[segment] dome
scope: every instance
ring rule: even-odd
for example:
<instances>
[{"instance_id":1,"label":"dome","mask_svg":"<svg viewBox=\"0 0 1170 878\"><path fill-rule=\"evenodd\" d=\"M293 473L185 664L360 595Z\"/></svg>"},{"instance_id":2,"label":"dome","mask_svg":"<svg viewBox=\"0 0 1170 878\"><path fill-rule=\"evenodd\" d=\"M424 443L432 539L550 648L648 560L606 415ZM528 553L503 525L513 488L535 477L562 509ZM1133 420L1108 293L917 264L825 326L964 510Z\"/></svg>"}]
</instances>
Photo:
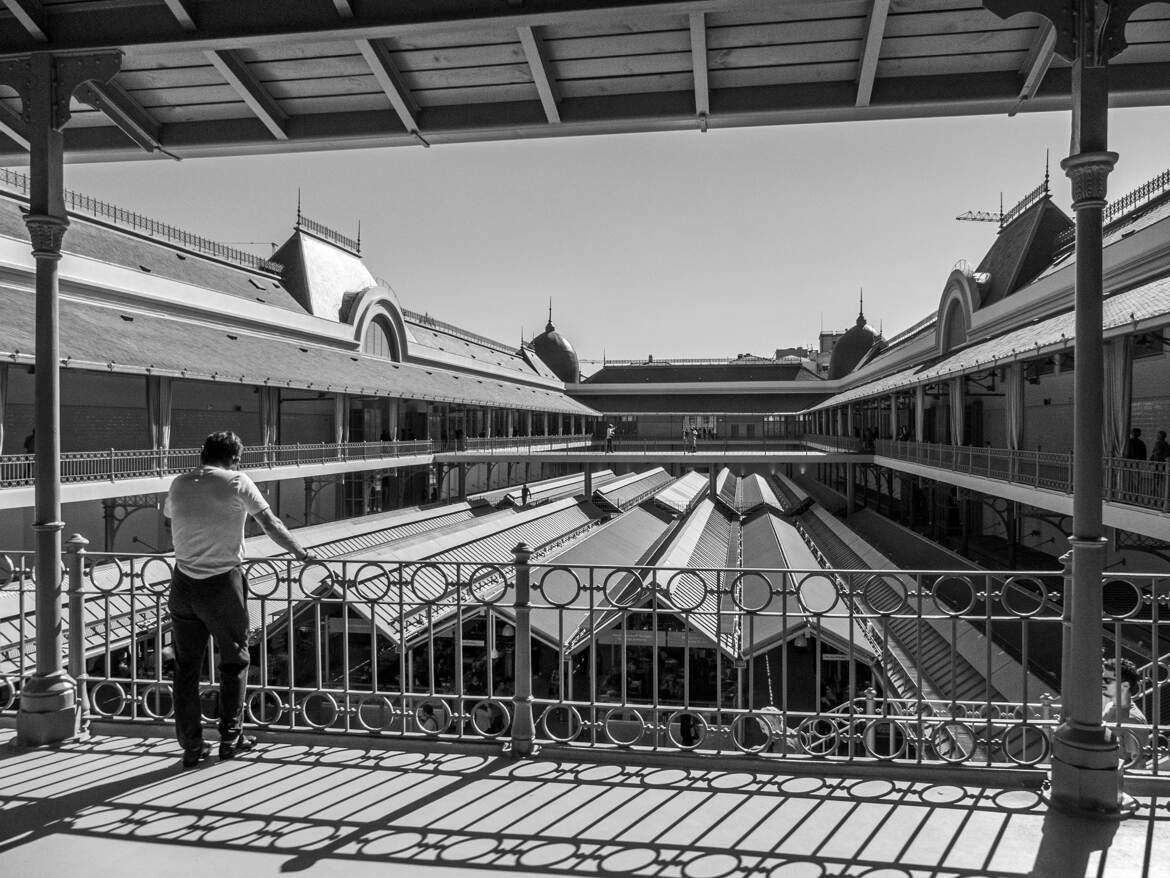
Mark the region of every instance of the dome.
<instances>
[{"instance_id":1,"label":"dome","mask_svg":"<svg viewBox=\"0 0 1170 878\"><path fill-rule=\"evenodd\" d=\"M831 356L828 376L830 380L844 377L858 365L878 340L878 335L866 322L863 312L860 309L856 324L846 332L835 345Z\"/></svg>"},{"instance_id":2,"label":"dome","mask_svg":"<svg viewBox=\"0 0 1170 878\"><path fill-rule=\"evenodd\" d=\"M579 366L578 357L572 345L566 338L556 331L551 319L551 309L545 332L533 339L531 345L538 356L560 380L566 383L576 383L579 379Z\"/></svg>"}]
</instances>

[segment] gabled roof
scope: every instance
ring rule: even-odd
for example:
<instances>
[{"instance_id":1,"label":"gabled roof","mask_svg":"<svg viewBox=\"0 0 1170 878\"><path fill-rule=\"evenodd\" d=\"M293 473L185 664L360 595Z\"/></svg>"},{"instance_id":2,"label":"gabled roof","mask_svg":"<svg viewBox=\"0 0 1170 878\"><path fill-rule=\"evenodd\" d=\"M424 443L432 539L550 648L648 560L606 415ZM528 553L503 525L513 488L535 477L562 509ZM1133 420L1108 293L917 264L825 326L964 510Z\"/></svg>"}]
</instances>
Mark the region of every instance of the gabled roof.
<instances>
[{"instance_id":1,"label":"gabled roof","mask_svg":"<svg viewBox=\"0 0 1170 878\"><path fill-rule=\"evenodd\" d=\"M271 258L284 267L283 277L289 290L306 312L335 322L340 320L346 296L374 287L377 282L358 255L298 228Z\"/></svg>"},{"instance_id":2,"label":"gabled roof","mask_svg":"<svg viewBox=\"0 0 1170 878\"><path fill-rule=\"evenodd\" d=\"M659 362L631 365L605 365L582 383L593 384L649 384L662 383L820 381L820 377L802 364L746 358L742 361L712 364L675 364Z\"/></svg>"},{"instance_id":3,"label":"gabled roof","mask_svg":"<svg viewBox=\"0 0 1170 878\"><path fill-rule=\"evenodd\" d=\"M1073 227L1072 221L1046 195L1003 228L976 270L977 275L986 273L988 280L980 286L982 307L1001 301L1042 273L1050 264L1057 249L1056 238L1063 231Z\"/></svg>"}]
</instances>

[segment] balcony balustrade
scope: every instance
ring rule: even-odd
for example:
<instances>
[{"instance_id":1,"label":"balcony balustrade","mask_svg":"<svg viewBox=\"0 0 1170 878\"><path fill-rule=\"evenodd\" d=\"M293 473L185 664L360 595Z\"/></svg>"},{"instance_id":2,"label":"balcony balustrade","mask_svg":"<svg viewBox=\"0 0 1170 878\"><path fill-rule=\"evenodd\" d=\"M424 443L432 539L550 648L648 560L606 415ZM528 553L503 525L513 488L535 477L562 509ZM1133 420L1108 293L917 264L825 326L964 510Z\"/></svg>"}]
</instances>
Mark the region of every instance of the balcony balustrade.
<instances>
[{"instance_id":1,"label":"balcony balustrade","mask_svg":"<svg viewBox=\"0 0 1170 878\"><path fill-rule=\"evenodd\" d=\"M169 476L189 471L199 466L200 448L173 449L110 449L106 451L67 452L61 455L61 482L66 483L108 481ZM241 462L242 468L253 470L270 468L346 462L433 454L433 444L429 441L378 441L374 442L318 443L246 447ZM0 488L32 486L35 482L36 472L35 454L0 455Z\"/></svg>"},{"instance_id":2,"label":"balcony balustrade","mask_svg":"<svg viewBox=\"0 0 1170 878\"><path fill-rule=\"evenodd\" d=\"M534 555L521 545L510 560L444 564L341 559L298 565L285 558L247 562L252 661L245 711L248 724L269 731L501 742L523 756L540 746L667 751L702 758L721 754L776 759L996 768L1047 767L1062 707L1056 683L1063 619L1059 592L1067 572L804 570L564 566L540 546ZM65 602L68 668L80 683L86 715L128 725L168 721L172 711L167 600L172 561L167 556L86 554L71 542ZM1142 677L1132 700L1150 722L1114 721L1128 772L1164 776L1170 765L1165 723L1170 641L1170 575L1106 574L1102 641L1106 654L1135 661ZM31 552L0 555L0 710L15 713L23 680L35 669L34 564ZM206 720L214 719L217 659L209 651L203 680Z\"/></svg>"}]
</instances>

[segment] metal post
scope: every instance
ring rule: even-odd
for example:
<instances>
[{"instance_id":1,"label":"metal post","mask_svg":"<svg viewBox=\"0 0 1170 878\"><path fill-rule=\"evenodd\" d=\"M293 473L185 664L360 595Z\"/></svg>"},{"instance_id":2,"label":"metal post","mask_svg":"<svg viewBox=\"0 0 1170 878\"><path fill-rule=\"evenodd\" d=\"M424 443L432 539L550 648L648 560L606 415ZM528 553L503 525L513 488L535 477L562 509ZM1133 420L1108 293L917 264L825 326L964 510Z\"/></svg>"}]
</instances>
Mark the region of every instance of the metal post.
<instances>
[{"instance_id":1,"label":"metal post","mask_svg":"<svg viewBox=\"0 0 1170 878\"><path fill-rule=\"evenodd\" d=\"M1102 261L1102 216L1106 201L1107 178L1118 157L1106 150L1108 102L1107 67L1082 56L1073 62L1073 153L1061 163L1072 184L1076 231L1074 419L1073 480L1072 591L1071 625L1062 647L1064 720L1054 735L1052 786L1053 804L1070 810L1118 813L1121 803L1118 741L1103 727L1101 698L1102 590L1105 544L1102 534L1102 422L1103 418ZM1081 14L1092 17L1091 4L1081 0Z\"/></svg>"},{"instance_id":2,"label":"metal post","mask_svg":"<svg viewBox=\"0 0 1170 878\"><path fill-rule=\"evenodd\" d=\"M89 541L79 534L73 534L66 544L68 579L69 655L68 660L69 672L76 685L77 735L84 736L88 735L90 711L86 672L84 595L84 557Z\"/></svg>"},{"instance_id":3,"label":"metal post","mask_svg":"<svg viewBox=\"0 0 1170 878\"><path fill-rule=\"evenodd\" d=\"M584 495L587 500L592 497L593 492L592 465L590 464L586 464L583 469L584 485Z\"/></svg>"},{"instance_id":4,"label":"metal post","mask_svg":"<svg viewBox=\"0 0 1170 878\"><path fill-rule=\"evenodd\" d=\"M511 740L504 750L519 758L535 755L538 751L535 740L531 670L530 573L529 561L532 552L526 543L521 542L513 550L516 566L514 608L516 626L514 654L515 676Z\"/></svg>"},{"instance_id":5,"label":"metal post","mask_svg":"<svg viewBox=\"0 0 1170 878\"><path fill-rule=\"evenodd\" d=\"M846 463L847 478L846 493L846 514L850 514L856 511L856 463Z\"/></svg>"}]
</instances>

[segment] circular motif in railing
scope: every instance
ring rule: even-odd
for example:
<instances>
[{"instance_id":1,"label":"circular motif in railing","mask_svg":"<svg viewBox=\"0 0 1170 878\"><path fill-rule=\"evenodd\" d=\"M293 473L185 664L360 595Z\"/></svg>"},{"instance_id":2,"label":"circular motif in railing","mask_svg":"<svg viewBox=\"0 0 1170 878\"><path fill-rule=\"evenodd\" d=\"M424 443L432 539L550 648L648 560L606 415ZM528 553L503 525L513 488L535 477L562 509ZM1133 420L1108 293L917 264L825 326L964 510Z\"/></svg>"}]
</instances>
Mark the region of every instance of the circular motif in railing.
<instances>
[{"instance_id":1,"label":"circular motif in railing","mask_svg":"<svg viewBox=\"0 0 1170 878\"><path fill-rule=\"evenodd\" d=\"M613 607L624 608L631 608L641 603L648 595L648 589L644 580L639 572L633 568L617 568L610 571L604 578L602 586L604 596Z\"/></svg>"},{"instance_id":2,"label":"circular motif in railing","mask_svg":"<svg viewBox=\"0 0 1170 878\"><path fill-rule=\"evenodd\" d=\"M1009 760L1018 765L1030 766L1038 764L1049 755L1050 743L1046 730L1040 726L1028 723L1019 723L1008 727L1001 736L1000 744L1004 754Z\"/></svg>"},{"instance_id":3,"label":"circular motif in railing","mask_svg":"<svg viewBox=\"0 0 1170 878\"><path fill-rule=\"evenodd\" d=\"M1142 743L1133 729L1121 728L1118 734L1118 741L1120 750L1122 768L1132 768L1144 764L1145 760Z\"/></svg>"},{"instance_id":4,"label":"circular motif in railing","mask_svg":"<svg viewBox=\"0 0 1170 878\"><path fill-rule=\"evenodd\" d=\"M246 712L249 719L252 723L263 726L268 726L279 722L285 714L288 708L278 693L270 689L260 689L252 692L246 702Z\"/></svg>"},{"instance_id":5,"label":"circular motif in railing","mask_svg":"<svg viewBox=\"0 0 1170 878\"><path fill-rule=\"evenodd\" d=\"M581 715L573 705L565 704L555 704L546 709L541 716L540 723L547 737L552 740L559 743L568 743L576 739L582 731L584 725Z\"/></svg>"},{"instance_id":6,"label":"circular motif in railing","mask_svg":"<svg viewBox=\"0 0 1170 878\"><path fill-rule=\"evenodd\" d=\"M261 599L268 599L277 595L282 583L282 567L278 561L270 560L258 560L247 563L243 568L243 572L247 586L247 593L250 598Z\"/></svg>"},{"instance_id":7,"label":"circular motif in railing","mask_svg":"<svg viewBox=\"0 0 1170 878\"><path fill-rule=\"evenodd\" d=\"M800 747L804 752L817 756L826 756L834 754L841 743L841 733L846 727L835 719L824 717L810 717L801 722L796 729L796 738Z\"/></svg>"},{"instance_id":8,"label":"circular motif in railing","mask_svg":"<svg viewBox=\"0 0 1170 878\"><path fill-rule=\"evenodd\" d=\"M316 691L308 694L301 699L299 706L299 711L305 723L314 728L319 730L327 728L333 725L339 717L340 712L337 700L330 692Z\"/></svg>"},{"instance_id":9,"label":"circular motif in railing","mask_svg":"<svg viewBox=\"0 0 1170 878\"><path fill-rule=\"evenodd\" d=\"M958 617L973 611L978 601L978 589L970 577L954 574L947 574L937 578L931 585L929 593L938 610L944 614L953 617Z\"/></svg>"},{"instance_id":10,"label":"circular motif in railing","mask_svg":"<svg viewBox=\"0 0 1170 878\"><path fill-rule=\"evenodd\" d=\"M880 760L890 760L900 758L905 755L909 747L909 732L901 721L887 717L864 723L862 727L862 740L866 753Z\"/></svg>"},{"instance_id":11,"label":"circular motif in railing","mask_svg":"<svg viewBox=\"0 0 1170 878\"><path fill-rule=\"evenodd\" d=\"M414 718L419 730L429 735L438 735L447 731L453 721L453 711L444 699L433 697L422 699L415 709Z\"/></svg>"},{"instance_id":12,"label":"circular motif in railing","mask_svg":"<svg viewBox=\"0 0 1170 878\"><path fill-rule=\"evenodd\" d=\"M391 577L386 566L378 563L366 562L357 568L348 582L351 597L359 600L373 602L384 601L390 596L391 588Z\"/></svg>"},{"instance_id":13,"label":"circular motif in railing","mask_svg":"<svg viewBox=\"0 0 1170 878\"><path fill-rule=\"evenodd\" d=\"M881 616L891 616L909 610L909 588L901 577L891 574L875 574L866 576L857 590L857 594L873 612Z\"/></svg>"},{"instance_id":14,"label":"circular motif in railing","mask_svg":"<svg viewBox=\"0 0 1170 878\"><path fill-rule=\"evenodd\" d=\"M977 751L979 737L971 726L963 722L954 720L938 724L931 731L928 738L931 748L937 757L944 762L955 764L967 762Z\"/></svg>"},{"instance_id":15,"label":"circular motif in railing","mask_svg":"<svg viewBox=\"0 0 1170 878\"><path fill-rule=\"evenodd\" d=\"M699 713L689 710L679 710L670 715L667 721L667 732L670 742L682 750L693 750L698 748L707 737L708 729L707 721Z\"/></svg>"},{"instance_id":16,"label":"circular motif in railing","mask_svg":"<svg viewBox=\"0 0 1170 878\"><path fill-rule=\"evenodd\" d=\"M359 725L364 729L371 732L382 732L389 731L391 726L401 714L396 708L394 702L386 695L366 694L358 700L354 711L354 715Z\"/></svg>"},{"instance_id":17,"label":"circular motif in railing","mask_svg":"<svg viewBox=\"0 0 1170 878\"><path fill-rule=\"evenodd\" d=\"M689 612L698 610L706 600L708 595L708 589L707 582L699 572L687 570L679 570L670 575L663 588L670 605L680 612Z\"/></svg>"},{"instance_id":18,"label":"circular motif in railing","mask_svg":"<svg viewBox=\"0 0 1170 878\"><path fill-rule=\"evenodd\" d=\"M1102 599L1104 615L1108 621L1118 621L1135 618L1141 611L1145 604L1143 591L1141 587L1127 579L1108 579L1103 582L1102 593Z\"/></svg>"},{"instance_id":19,"label":"circular motif in railing","mask_svg":"<svg viewBox=\"0 0 1170 878\"><path fill-rule=\"evenodd\" d=\"M138 569L137 575L146 590L156 595L162 595L169 591L173 575L174 568L171 559L155 557L151 557L143 560Z\"/></svg>"},{"instance_id":20,"label":"circular motif in railing","mask_svg":"<svg viewBox=\"0 0 1170 878\"><path fill-rule=\"evenodd\" d=\"M127 694L121 683L107 679L99 682L91 688L89 695L91 709L99 715L110 717L120 715L127 705Z\"/></svg>"},{"instance_id":21,"label":"circular motif in railing","mask_svg":"<svg viewBox=\"0 0 1170 878\"><path fill-rule=\"evenodd\" d=\"M152 683L140 689L139 700L144 713L152 719L166 719L172 717L174 712L173 693L170 684L164 683Z\"/></svg>"},{"instance_id":22,"label":"circular motif in railing","mask_svg":"<svg viewBox=\"0 0 1170 878\"><path fill-rule=\"evenodd\" d=\"M633 708L618 706L611 709L607 712L603 721L603 729L610 742L621 747L629 747L638 743L646 733L646 723L639 711Z\"/></svg>"},{"instance_id":23,"label":"circular motif in railing","mask_svg":"<svg viewBox=\"0 0 1170 878\"><path fill-rule=\"evenodd\" d=\"M466 584L471 587L471 592L475 598L468 598L468 602L476 601L479 606L489 607L500 604L508 593L508 589L504 585L507 581L511 569L497 564L481 564L473 569L465 579ZM495 582L494 594L489 595L486 591L486 587Z\"/></svg>"},{"instance_id":24,"label":"circular motif in railing","mask_svg":"<svg viewBox=\"0 0 1170 878\"><path fill-rule=\"evenodd\" d=\"M438 604L451 593L451 582L446 569L441 565L433 563L420 563L412 567L407 584L413 594L414 599L425 605L434 606ZM422 582L418 581L421 574L426 574Z\"/></svg>"},{"instance_id":25,"label":"circular motif in railing","mask_svg":"<svg viewBox=\"0 0 1170 878\"><path fill-rule=\"evenodd\" d=\"M772 742L773 736L773 731L770 723L764 716L756 713L748 713L735 716L730 725L730 732L733 745L740 751L753 754L762 752L767 749Z\"/></svg>"},{"instance_id":26,"label":"circular motif in railing","mask_svg":"<svg viewBox=\"0 0 1170 878\"><path fill-rule=\"evenodd\" d=\"M309 598L327 596L334 586L334 577L332 572L323 561L310 561L303 566L295 576L296 581L303 596Z\"/></svg>"},{"instance_id":27,"label":"circular motif in railing","mask_svg":"<svg viewBox=\"0 0 1170 878\"><path fill-rule=\"evenodd\" d=\"M132 585L132 577L121 560L116 558L110 558L104 564L91 566L84 571L86 580L99 592L105 594L111 594L118 591L125 584ZM94 575L101 571L101 581ZM110 574L116 574L116 578L112 578Z\"/></svg>"},{"instance_id":28,"label":"circular motif in railing","mask_svg":"<svg viewBox=\"0 0 1170 878\"><path fill-rule=\"evenodd\" d=\"M582 585L576 570L562 566L544 568L535 582L535 587L549 606L562 608L571 606L580 596L582 589Z\"/></svg>"},{"instance_id":29,"label":"circular motif in railing","mask_svg":"<svg viewBox=\"0 0 1170 878\"><path fill-rule=\"evenodd\" d=\"M805 575L801 578L795 589L795 595L799 604L806 613L816 616L821 616L830 612L837 607L841 599L837 584L832 576L828 574L814 572ZM826 586L830 592L825 592Z\"/></svg>"},{"instance_id":30,"label":"circular motif in railing","mask_svg":"<svg viewBox=\"0 0 1170 878\"><path fill-rule=\"evenodd\" d=\"M757 571L747 571L739 574L732 579L730 587L733 602L738 608L749 615L758 613L767 609L773 599L773 584L766 575Z\"/></svg>"},{"instance_id":31,"label":"circular motif in railing","mask_svg":"<svg viewBox=\"0 0 1170 878\"><path fill-rule=\"evenodd\" d=\"M805 860L790 860L776 865L768 872L766 878L824 878L828 875L826 867L818 863Z\"/></svg>"},{"instance_id":32,"label":"circular motif in railing","mask_svg":"<svg viewBox=\"0 0 1170 878\"><path fill-rule=\"evenodd\" d=\"M17 693L16 687L12 679L5 675L0 676L0 710L7 710L11 708L16 701Z\"/></svg>"},{"instance_id":33,"label":"circular motif in railing","mask_svg":"<svg viewBox=\"0 0 1170 878\"><path fill-rule=\"evenodd\" d=\"M216 722L220 714L220 709L219 690L215 687L202 687L199 692L200 713L204 722Z\"/></svg>"},{"instance_id":34,"label":"circular motif in railing","mask_svg":"<svg viewBox=\"0 0 1170 878\"><path fill-rule=\"evenodd\" d=\"M469 712L471 725L475 732L484 737L491 738L497 738L508 732L510 728L510 713L506 706L503 702L488 699L484 699L475 703Z\"/></svg>"},{"instance_id":35,"label":"circular motif in railing","mask_svg":"<svg viewBox=\"0 0 1170 878\"><path fill-rule=\"evenodd\" d=\"M1029 618L1037 616L1049 607L1047 589L1041 581L1031 576L1009 577L1004 583L1000 591L1000 603L1007 612L1019 618Z\"/></svg>"},{"instance_id":36,"label":"circular motif in railing","mask_svg":"<svg viewBox=\"0 0 1170 878\"><path fill-rule=\"evenodd\" d=\"M0 555L0 587L7 585L14 580L15 566L10 556L6 555Z\"/></svg>"}]
</instances>

